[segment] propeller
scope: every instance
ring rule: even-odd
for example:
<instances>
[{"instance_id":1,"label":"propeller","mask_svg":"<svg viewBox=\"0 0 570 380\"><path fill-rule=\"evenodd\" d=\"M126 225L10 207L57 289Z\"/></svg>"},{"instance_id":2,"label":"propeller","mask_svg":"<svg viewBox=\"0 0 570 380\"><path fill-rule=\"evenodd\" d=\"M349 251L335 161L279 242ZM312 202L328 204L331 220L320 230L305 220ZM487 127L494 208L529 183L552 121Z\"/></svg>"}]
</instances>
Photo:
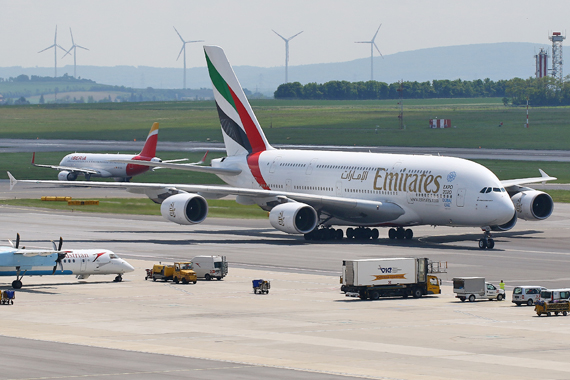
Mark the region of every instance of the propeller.
<instances>
[{"instance_id":1,"label":"propeller","mask_svg":"<svg viewBox=\"0 0 570 380\"><path fill-rule=\"evenodd\" d=\"M8 241L12 247L17 249L18 247L19 249L20 236L18 232L17 235L16 241L15 243L10 239L8 239Z\"/></svg>"},{"instance_id":2,"label":"propeller","mask_svg":"<svg viewBox=\"0 0 570 380\"><path fill-rule=\"evenodd\" d=\"M60 237L58 245L56 249L56 244L53 240L52 242L54 249L54 250L58 251L58 256L56 260L55 264L53 268L52 275L54 275L57 269L58 265L59 265L61 271L63 271L63 269L62 260L66 257L67 253L61 251L63 243L63 241L62 237Z\"/></svg>"}]
</instances>

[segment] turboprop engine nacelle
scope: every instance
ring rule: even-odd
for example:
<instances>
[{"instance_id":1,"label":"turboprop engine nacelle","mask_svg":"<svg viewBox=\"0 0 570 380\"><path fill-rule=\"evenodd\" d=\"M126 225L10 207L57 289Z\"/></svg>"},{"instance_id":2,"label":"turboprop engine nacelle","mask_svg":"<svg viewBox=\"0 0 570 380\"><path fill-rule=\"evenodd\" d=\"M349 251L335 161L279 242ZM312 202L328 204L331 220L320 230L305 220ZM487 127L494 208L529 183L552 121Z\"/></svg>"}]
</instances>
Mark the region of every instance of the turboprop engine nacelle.
<instances>
[{"instance_id":1,"label":"turboprop engine nacelle","mask_svg":"<svg viewBox=\"0 0 570 380\"><path fill-rule=\"evenodd\" d=\"M58 174L58 180L63 181L72 181L76 179L78 175L73 172L65 171L60 171Z\"/></svg>"},{"instance_id":2,"label":"turboprop engine nacelle","mask_svg":"<svg viewBox=\"0 0 570 380\"><path fill-rule=\"evenodd\" d=\"M269 219L272 226L277 229L292 234L304 234L310 232L317 226L318 218L316 211L310 206L306 204L293 202L289 202L277 206L272 209L269 215Z\"/></svg>"},{"instance_id":3,"label":"turboprop engine nacelle","mask_svg":"<svg viewBox=\"0 0 570 380\"><path fill-rule=\"evenodd\" d=\"M183 225L189 225L201 223L206 219L208 211L208 205L206 200L201 196L196 194L180 193L169 197L162 202L161 207L161 213L164 218L175 223Z\"/></svg>"},{"instance_id":4,"label":"turboprop engine nacelle","mask_svg":"<svg viewBox=\"0 0 570 380\"><path fill-rule=\"evenodd\" d=\"M547 218L552 214L553 208L553 200L547 193L535 190L531 190L529 191L522 191L512 196L512 200L518 217L525 220L543 220Z\"/></svg>"}]
</instances>

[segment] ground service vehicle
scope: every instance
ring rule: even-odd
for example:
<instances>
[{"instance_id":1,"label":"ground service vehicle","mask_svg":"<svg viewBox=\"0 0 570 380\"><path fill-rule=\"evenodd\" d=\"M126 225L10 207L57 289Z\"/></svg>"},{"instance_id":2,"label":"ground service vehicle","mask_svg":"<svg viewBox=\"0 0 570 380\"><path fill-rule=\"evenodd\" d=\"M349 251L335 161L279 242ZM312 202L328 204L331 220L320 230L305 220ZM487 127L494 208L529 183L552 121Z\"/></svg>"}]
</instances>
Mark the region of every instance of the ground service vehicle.
<instances>
[{"instance_id":1,"label":"ground service vehicle","mask_svg":"<svg viewBox=\"0 0 570 380\"><path fill-rule=\"evenodd\" d=\"M183 284L187 284L191 282L195 285L197 281L197 277L195 272L191 268L191 263L187 262L180 262L170 265L154 264L152 272L152 277L153 281L160 280L167 281L171 280L176 283L182 282Z\"/></svg>"},{"instance_id":2,"label":"ground service vehicle","mask_svg":"<svg viewBox=\"0 0 570 380\"><path fill-rule=\"evenodd\" d=\"M567 316L570 311L570 302L566 301L551 303L540 300L535 304L535 311L539 317L543 315L549 316L553 313L557 316L560 312L563 316Z\"/></svg>"},{"instance_id":3,"label":"ground service vehicle","mask_svg":"<svg viewBox=\"0 0 570 380\"><path fill-rule=\"evenodd\" d=\"M375 300L384 297L401 296L405 298L411 296L418 298L428 294L441 294L439 278L430 273L440 272L441 265L437 265L435 269L432 263L426 258L385 258L379 259L343 260L341 283L341 290L347 296L359 297L363 300L368 299Z\"/></svg>"},{"instance_id":4,"label":"ground service vehicle","mask_svg":"<svg viewBox=\"0 0 570 380\"><path fill-rule=\"evenodd\" d=\"M548 303L555 303L567 301L570 301L570 289L545 289L541 291L540 296L541 301Z\"/></svg>"},{"instance_id":5,"label":"ground service vehicle","mask_svg":"<svg viewBox=\"0 0 570 380\"><path fill-rule=\"evenodd\" d=\"M453 278L453 290L457 297L463 302L467 299L471 302L473 302L477 299L486 299L491 300L495 299L501 302L505 297L505 291L496 287L492 283L485 282L485 278L481 277L463 277L459 278Z\"/></svg>"},{"instance_id":6,"label":"ground service vehicle","mask_svg":"<svg viewBox=\"0 0 570 380\"><path fill-rule=\"evenodd\" d=\"M541 291L546 290L544 287L536 286L518 286L513 289L512 298L512 302L519 306L523 304L530 306L536 303L540 299L540 295Z\"/></svg>"},{"instance_id":7,"label":"ground service vehicle","mask_svg":"<svg viewBox=\"0 0 570 380\"><path fill-rule=\"evenodd\" d=\"M225 256L195 256L191 261L191 269L194 270L198 278L203 278L208 281L214 278L220 280L227 275L228 271L228 265Z\"/></svg>"}]
</instances>

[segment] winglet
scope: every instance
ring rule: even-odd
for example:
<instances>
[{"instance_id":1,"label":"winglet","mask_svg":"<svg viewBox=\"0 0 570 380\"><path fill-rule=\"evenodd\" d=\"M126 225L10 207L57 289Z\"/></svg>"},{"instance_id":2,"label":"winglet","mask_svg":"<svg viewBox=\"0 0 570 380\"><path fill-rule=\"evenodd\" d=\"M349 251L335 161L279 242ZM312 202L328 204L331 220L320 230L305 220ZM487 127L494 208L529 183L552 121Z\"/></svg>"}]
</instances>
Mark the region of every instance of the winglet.
<instances>
[{"instance_id":1,"label":"winglet","mask_svg":"<svg viewBox=\"0 0 570 380\"><path fill-rule=\"evenodd\" d=\"M198 163L199 164L203 164L206 160L207 154L208 156L209 151L206 151L205 155L202 158Z\"/></svg>"},{"instance_id":2,"label":"winglet","mask_svg":"<svg viewBox=\"0 0 570 380\"><path fill-rule=\"evenodd\" d=\"M545 184L547 180L554 180L558 179L556 177L552 177L550 176L541 169L540 168L538 169L541 175L541 178L544 178L544 181L542 182L543 186Z\"/></svg>"},{"instance_id":3,"label":"winglet","mask_svg":"<svg viewBox=\"0 0 570 380\"><path fill-rule=\"evenodd\" d=\"M9 175L10 183L10 190L14 189L13 188L17 183L17 181L15 177L8 171L7 170L8 177Z\"/></svg>"},{"instance_id":4,"label":"winglet","mask_svg":"<svg viewBox=\"0 0 570 380\"><path fill-rule=\"evenodd\" d=\"M35 152L33 152L33 154L31 164L34 165L35 163Z\"/></svg>"}]
</instances>

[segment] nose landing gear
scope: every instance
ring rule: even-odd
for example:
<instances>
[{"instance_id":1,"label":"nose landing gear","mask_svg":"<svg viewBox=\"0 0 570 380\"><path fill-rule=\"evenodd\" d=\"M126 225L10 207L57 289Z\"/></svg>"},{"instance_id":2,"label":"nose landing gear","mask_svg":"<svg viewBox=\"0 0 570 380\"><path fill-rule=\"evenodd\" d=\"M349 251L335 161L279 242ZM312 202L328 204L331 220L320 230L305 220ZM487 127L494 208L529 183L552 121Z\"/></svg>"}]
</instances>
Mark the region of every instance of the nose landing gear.
<instances>
[{"instance_id":1,"label":"nose landing gear","mask_svg":"<svg viewBox=\"0 0 570 380\"><path fill-rule=\"evenodd\" d=\"M493 249L495 245L494 241L491 237L491 235L490 231L486 230L484 230L484 237L479 240L479 248L482 249Z\"/></svg>"}]
</instances>

